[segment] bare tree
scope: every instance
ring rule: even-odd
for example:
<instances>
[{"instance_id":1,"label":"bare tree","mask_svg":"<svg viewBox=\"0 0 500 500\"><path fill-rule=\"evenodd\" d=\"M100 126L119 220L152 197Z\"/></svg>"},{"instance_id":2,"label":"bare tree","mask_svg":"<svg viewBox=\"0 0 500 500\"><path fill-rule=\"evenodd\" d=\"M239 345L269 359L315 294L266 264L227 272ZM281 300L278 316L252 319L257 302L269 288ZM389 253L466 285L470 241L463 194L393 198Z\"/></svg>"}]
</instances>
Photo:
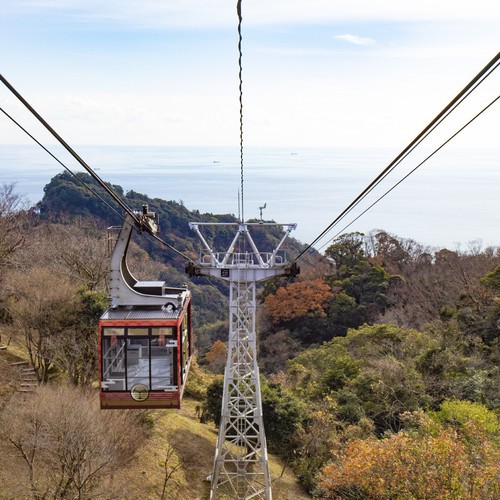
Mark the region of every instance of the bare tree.
<instances>
[{"instance_id":1,"label":"bare tree","mask_svg":"<svg viewBox=\"0 0 500 500\"><path fill-rule=\"evenodd\" d=\"M94 380L97 369L97 341L96 330L98 319L107 306L107 297L102 292L79 289L65 276L55 276L48 268L32 268L23 273L17 271L10 273L7 280L11 293L9 311L13 322L11 329L25 347L39 382L46 383L52 369L57 368L67 375L72 385L88 385Z\"/></svg>"},{"instance_id":2,"label":"bare tree","mask_svg":"<svg viewBox=\"0 0 500 500\"><path fill-rule=\"evenodd\" d=\"M28 209L27 204L21 195L15 193L15 184L2 184L0 187L0 268L12 263L12 259L14 255L24 244L28 233L32 225L32 214Z\"/></svg>"},{"instance_id":3,"label":"bare tree","mask_svg":"<svg viewBox=\"0 0 500 500\"><path fill-rule=\"evenodd\" d=\"M483 276L495 268L500 262L499 249L487 248L481 251L475 243L465 251L452 251L445 249L437 251L432 255L428 253L421 254L418 258L408 260L400 270L403 278L399 283L391 288L389 299L393 306L378 320L382 322L391 322L404 326L419 328L436 319L445 308L453 308L457 306L458 301L467 298L473 308L480 312L491 302L490 292L481 285L480 280Z\"/></svg>"},{"instance_id":4,"label":"bare tree","mask_svg":"<svg viewBox=\"0 0 500 500\"><path fill-rule=\"evenodd\" d=\"M178 460L174 466L173 461L175 454L175 449L168 444L165 454L165 459L159 465L164 468L164 476L162 492L161 496L161 500L163 500L166 498L167 490L167 486L169 481L173 475L181 468L181 464Z\"/></svg>"},{"instance_id":5,"label":"bare tree","mask_svg":"<svg viewBox=\"0 0 500 500\"><path fill-rule=\"evenodd\" d=\"M114 243L113 231L108 235L108 231L99 222L89 218L74 218L63 223L51 223L47 222L39 225L32 233L20 258L20 262L23 269L28 269L34 266L48 268L55 275L67 278L73 283L89 290L102 290L106 289L109 272L109 259ZM135 276L139 279L158 279L159 274L167 272L166 266L157 262L150 258L147 252L132 241L128 252L129 266ZM32 258L36 254L36 261Z\"/></svg>"},{"instance_id":6,"label":"bare tree","mask_svg":"<svg viewBox=\"0 0 500 500\"><path fill-rule=\"evenodd\" d=\"M42 268L35 268L26 272L16 271L9 275L9 287L12 291L9 308L13 321L13 330L22 337L29 356L30 361L37 376L38 381L43 383L47 381L57 353L58 339L62 338L67 330L75 321L74 315L77 310L74 286L62 278L55 277L49 270Z\"/></svg>"},{"instance_id":7,"label":"bare tree","mask_svg":"<svg viewBox=\"0 0 500 500\"><path fill-rule=\"evenodd\" d=\"M47 386L39 388L36 394L26 401L14 398L0 415L0 434L3 438L2 443L4 453L0 459L1 468L12 469L13 461L16 471L7 478L9 495L39 499L49 498L60 499L72 498L85 499L95 498L105 492L112 497L113 484L111 478L116 470L125 466L132 458L143 437L142 429L128 412L101 412L94 396L87 392L68 386L53 388Z\"/></svg>"},{"instance_id":8,"label":"bare tree","mask_svg":"<svg viewBox=\"0 0 500 500\"><path fill-rule=\"evenodd\" d=\"M39 225L30 237L22 257L22 265L24 269L36 266L49 268L54 275L68 277L71 282L91 290L104 289L109 270L106 230L101 227L91 219L82 220L77 218L64 224L43 223ZM33 255L37 256L35 265Z\"/></svg>"}]
</instances>

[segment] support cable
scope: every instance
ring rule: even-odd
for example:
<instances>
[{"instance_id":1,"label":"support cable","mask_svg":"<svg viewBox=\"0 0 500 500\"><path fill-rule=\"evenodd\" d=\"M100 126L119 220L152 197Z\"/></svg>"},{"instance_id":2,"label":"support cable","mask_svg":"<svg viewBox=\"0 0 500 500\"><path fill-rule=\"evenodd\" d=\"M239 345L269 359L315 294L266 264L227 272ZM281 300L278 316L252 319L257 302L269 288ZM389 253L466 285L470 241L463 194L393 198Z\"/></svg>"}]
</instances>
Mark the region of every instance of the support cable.
<instances>
[{"instance_id":1,"label":"support cable","mask_svg":"<svg viewBox=\"0 0 500 500\"><path fill-rule=\"evenodd\" d=\"M178 250L170 244L155 234L152 233L148 231L146 231L152 238L160 243L164 246L171 250L175 253L180 256L184 259L194 264L194 261L187 255L179 250Z\"/></svg>"},{"instance_id":2,"label":"support cable","mask_svg":"<svg viewBox=\"0 0 500 500\"><path fill-rule=\"evenodd\" d=\"M148 227L143 225L133 210L128 207L125 203L94 171L64 140L9 82L0 73L0 79L6 86L18 99L78 162L91 176L112 198L125 212L131 216L137 225L154 239L188 261L193 262L191 258L185 254L181 252L152 232ZM1 107L0 110L33 140L62 166L82 183L90 192L94 194L110 208L123 220L126 219L113 208L95 191L67 167L32 135L4 110Z\"/></svg>"},{"instance_id":3,"label":"support cable","mask_svg":"<svg viewBox=\"0 0 500 500\"><path fill-rule=\"evenodd\" d=\"M35 117L57 140L74 158L99 184L138 224L141 225L139 220L134 213L120 198L95 172L69 145L48 123L28 102L0 73L0 79L5 85L14 95Z\"/></svg>"},{"instance_id":4,"label":"support cable","mask_svg":"<svg viewBox=\"0 0 500 500\"><path fill-rule=\"evenodd\" d=\"M117 210L96 191L92 189L93 188L71 170L48 149L39 141L26 129L15 119L7 112L0 106L0 111L8 118L29 137L39 146L46 152L69 173L74 177L87 189L93 194L99 198L103 203L119 217L126 223L126 219Z\"/></svg>"},{"instance_id":5,"label":"support cable","mask_svg":"<svg viewBox=\"0 0 500 500\"><path fill-rule=\"evenodd\" d=\"M239 70L239 92L240 114L240 172L241 194L241 217L240 221L244 223L244 168L243 145L243 113L242 70L242 31L241 33L242 17L241 4L242 0L238 0L237 4L238 24L238 48L239 56L238 60Z\"/></svg>"},{"instance_id":6,"label":"support cable","mask_svg":"<svg viewBox=\"0 0 500 500\"><path fill-rule=\"evenodd\" d=\"M341 230L321 246L318 251L322 250L325 246L343 233L348 228L385 197L417 170L426 162L460 133L498 100L500 96L498 96L493 100L471 119L444 142L409 172L362 212Z\"/></svg>"},{"instance_id":7,"label":"support cable","mask_svg":"<svg viewBox=\"0 0 500 500\"><path fill-rule=\"evenodd\" d=\"M342 219L351 211L388 175L448 116L455 109L499 66L500 54L498 52L495 56L457 95L409 144L365 189L362 193L358 195L350 205L317 237L299 254L293 262L294 263L319 241Z\"/></svg>"}]
</instances>

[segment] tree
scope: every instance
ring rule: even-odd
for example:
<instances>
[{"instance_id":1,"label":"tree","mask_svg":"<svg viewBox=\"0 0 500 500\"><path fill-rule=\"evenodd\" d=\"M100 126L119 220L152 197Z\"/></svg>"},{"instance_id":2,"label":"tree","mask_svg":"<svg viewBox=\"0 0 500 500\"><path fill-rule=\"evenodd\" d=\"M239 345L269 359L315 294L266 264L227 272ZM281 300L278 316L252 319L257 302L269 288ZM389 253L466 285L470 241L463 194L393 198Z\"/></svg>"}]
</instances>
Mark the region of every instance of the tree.
<instances>
[{"instance_id":1,"label":"tree","mask_svg":"<svg viewBox=\"0 0 500 500\"><path fill-rule=\"evenodd\" d=\"M275 324L281 324L301 318L326 317L325 308L328 301L333 295L328 285L321 279L316 279L311 281L299 281L278 289L275 294L271 294L266 297L264 304L266 312Z\"/></svg>"},{"instance_id":2,"label":"tree","mask_svg":"<svg viewBox=\"0 0 500 500\"><path fill-rule=\"evenodd\" d=\"M289 455L293 448L294 441L304 416L303 408L296 398L276 384L269 384L261 377L261 385L262 407L267 442L270 450L283 456ZM207 397L203 405L203 410L200 421L204 422L213 421L216 426L220 426L223 392L223 377L214 380L207 390Z\"/></svg>"},{"instance_id":3,"label":"tree","mask_svg":"<svg viewBox=\"0 0 500 500\"><path fill-rule=\"evenodd\" d=\"M453 314L459 305L469 309L472 316L481 315L491 301L491 292L487 292L488 280L481 282L480 280L500 263L500 254L498 249L488 248L481 251L477 248L470 248L468 252L453 252L446 249L442 249L433 255L423 254L416 258L406 260L400 270L402 279L394 283L388 291L388 297L391 307L379 321L396 323L401 326L420 328L433 321L443 313L449 317L450 310Z\"/></svg>"},{"instance_id":4,"label":"tree","mask_svg":"<svg viewBox=\"0 0 500 500\"><path fill-rule=\"evenodd\" d=\"M371 258L373 262L384 267L392 272L400 272L404 267L407 262L413 260L415 256L421 254L423 251L422 247L417 244L412 240L405 240L390 234L384 231L374 231L369 235L368 240L370 244Z\"/></svg>"},{"instance_id":5,"label":"tree","mask_svg":"<svg viewBox=\"0 0 500 500\"><path fill-rule=\"evenodd\" d=\"M304 410L299 401L279 385L268 383L262 379L261 389L263 418L267 442L270 452L279 454L283 457L289 458L296 445L296 440L304 418Z\"/></svg>"},{"instance_id":6,"label":"tree","mask_svg":"<svg viewBox=\"0 0 500 500\"><path fill-rule=\"evenodd\" d=\"M411 239L407 238L402 238L396 235L388 233L383 230L378 229L370 232L365 239L366 251L370 258L375 259L380 264L385 260L384 265L390 265L391 260L397 268L405 261L417 261L428 256L431 251L431 247L426 247ZM393 268L390 272L394 272Z\"/></svg>"},{"instance_id":7,"label":"tree","mask_svg":"<svg viewBox=\"0 0 500 500\"><path fill-rule=\"evenodd\" d=\"M259 353L259 362L266 374L277 373L284 369L288 360L296 356L301 350L301 345L292 335L290 331L285 329L274 332L267 332L261 335L259 343L260 350Z\"/></svg>"},{"instance_id":8,"label":"tree","mask_svg":"<svg viewBox=\"0 0 500 500\"><path fill-rule=\"evenodd\" d=\"M361 363L356 361L348 352L346 348L336 341L332 341L317 348L309 348L288 363L288 367L293 384L294 393L309 401L319 401L329 396L331 392L339 390L348 382L359 374L359 367Z\"/></svg>"},{"instance_id":9,"label":"tree","mask_svg":"<svg viewBox=\"0 0 500 500\"><path fill-rule=\"evenodd\" d=\"M213 421L217 427L220 425L222 406L223 390L224 384L223 377L218 377L212 381L207 390L206 398L202 406L202 413L200 419L200 421L204 423Z\"/></svg>"},{"instance_id":10,"label":"tree","mask_svg":"<svg viewBox=\"0 0 500 500\"><path fill-rule=\"evenodd\" d=\"M500 336L500 268L498 265L494 270L481 278L468 293L463 293L458 299L455 305L456 311L456 318L461 329L470 338L479 337L487 345L491 346Z\"/></svg>"},{"instance_id":11,"label":"tree","mask_svg":"<svg viewBox=\"0 0 500 500\"><path fill-rule=\"evenodd\" d=\"M101 292L85 290L81 288L76 295L74 314L72 323L67 326L66 330L53 340L55 352L55 365L65 372L73 385L88 385L95 379L98 367L97 352L97 338L96 331L98 320L107 307L107 297Z\"/></svg>"},{"instance_id":12,"label":"tree","mask_svg":"<svg viewBox=\"0 0 500 500\"><path fill-rule=\"evenodd\" d=\"M94 394L67 386L53 387L43 386L27 400L13 397L1 415L0 433L2 437L2 469L7 473L2 479L7 482L9 496L40 499L51 498L57 499L70 498L96 498L106 492L110 497L114 496L112 480L114 472L123 467L131 460L144 434L131 414L124 412L101 412Z\"/></svg>"},{"instance_id":13,"label":"tree","mask_svg":"<svg viewBox=\"0 0 500 500\"><path fill-rule=\"evenodd\" d=\"M391 325L364 325L356 330L350 329L345 338L338 337L318 348L306 350L289 363L289 369L292 379L296 373L294 393L314 403L329 395L336 399L336 416L342 422L355 424L365 417L373 421L377 433L382 434L387 431L398 431L401 425L401 414L407 411L413 411L431 402L431 398L427 394L423 376L419 370L418 359L437 345L429 335L415 330L404 330Z\"/></svg>"},{"instance_id":14,"label":"tree","mask_svg":"<svg viewBox=\"0 0 500 500\"><path fill-rule=\"evenodd\" d=\"M15 272L10 275L9 280L13 295L10 301L9 309L13 319L13 328L23 337L30 361L39 382L46 383L57 355L57 348L58 342L75 322L75 314L78 308L75 296L75 288L67 279L57 278L48 270L44 268L35 268L26 272Z\"/></svg>"},{"instance_id":15,"label":"tree","mask_svg":"<svg viewBox=\"0 0 500 500\"><path fill-rule=\"evenodd\" d=\"M16 333L22 336L30 360L39 382L46 383L51 372L57 368L65 372L74 385L87 385L94 379L97 368L97 341L96 330L98 319L107 306L107 298L103 293L81 289L77 290L68 278L55 276L51 271L45 268L32 268L25 273L15 272L10 275L9 281L12 292L9 308Z\"/></svg>"},{"instance_id":16,"label":"tree","mask_svg":"<svg viewBox=\"0 0 500 500\"><path fill-rule=\"evenodd\" d=\"M15 184L2 184L0 187L0 269L12 263L13 256L24 244L31 228L33 225L33 213L28 209L21 195L15 193Z\"/></svg>"},{"instance_id":17,"label":"tree","mask_svg":"<svg viewBox=\"0 0 500 500\"><path fill-rule=\"evenodd\" d=\"M330 337L341 336L345 335L349 328L355 328L361 326L366 320L366 314L363 306L357 303L355 299L342 290L334 296L328 307L327 313L328 319L328 326L331 333Z\"/></svg>"},{"instance_id":18,"label":"tree","mask_svg":"<svg viewBox=\"0 0 500 500\"><path fill-rule=\"evenodd\" d=\"M332 449L332 462L323 469L320 484L327 498L463 498L496 498L500 492L498 481L500 477L498 430L499 426L496 415L481 405L464 401L444 401L439 411L426 414L421 410L404 415L405 430L379 439L368 437L351 439L344 445L337 443Z\"/></svg>"},{"instance_id":19,"label":"tree","mask_svg":"<svg viewBox=\"0 0 500 500\"><path fill-rule=\"evenodd\" d=\"M207 361L208 365L213 372L218 373L222 373L224 369L226 363L227 353L227 349L225 344L221 341L217 340L210 349L205 356L205 360Z\"/></svg>"},{"instance_id":20,"label":"tree","mask_svg":"<svg viewBox=\"0 0 500 500\"><path fill-rule=\"evenodd\" d=\"M301 482L309 492L313 492L317 487L317 478L319 471L331 458L331 450L336 440L338 423L335 418L334 410L335 404L334 400L327 395L321 402L309 408L295 438L297 444L293 458L290 457L295 471Z\"/></svg>"},{"instance_id":21,"label":"tree","mask_svg":"<svg viewBox=\"0 0 500 500\"><path fill-rule=\"evenodd\" d=\"M364 233L354 232L352 233L345 233L335 240L325 251L325 255L331 259L335 266L334 274L337 279L341 279L350 275L353 268L366 260L366 255L364 249Z\"/></svg>"},{"instance_id":22,"label":"tree","mask_svg":"<svg viewBox=\"0 0 500 500\"><path fill-rule=\"evenodd\" d=\"M365 313L367 320L373 320L377 314L385 310L389 303L387 297L387 292L391 284L399 279L398 277L389 275L382 266L373 266L367 263L358 266L353 270L353 274L344 280L342 284L345 293L354 298L357 304L361 305L365 309Z\"/></svg>"},{"instance_id":23,"label":"tree","mask_svg":"<svg viewBox=\"0 0 500 500\"><path fill-rule=\"evenodd\" d=\"M481 279L481 283L486 286L489 287L497 292L500 292L500 266L497 266L493 271L487 274Z\"/></svg>"},{"instance_id":24,"label":"tree","mask_svg":"<svg viewBox=\"0 0 500 500\"><path fill-rule=\"evenodd\" d=\"M11 268L16 265L19 252L25 245L30 232L34 225L35 218L33 209L29 209L22 196L15 192L15 184L6 184L0 184L0 285L0 320L3 322L10 322L9 312L7 308L7 297L5 293L4 279L9 268Z\"/></svg>"},{"instance_id":25,"label":"tree","mask_svg":"<svg viewBox=\"0 0 500 500\"><path fill-rule=\"evenodd\" d=\"M428 412L429 417L442 425L454 428L464 436L467 437L469 427L472 426L475 431L484 433L489 439L496 440L500 439L500 421L498 417L494 412L483 405L475 402L452 399L443 401L439 409L440 410Z\"/></svg>"},{"instance_id":26,"label":"tree","mask_svg":"<svg viewBox=\"0 0 500 500\"><path fill-rule=\"evenodd\" d=\"M346 233L339 237L325 252L334 265L332 273L324 279L335 293L328 305L325 327L329 334L329 338L345 335L348 328L356 328L366 322L371 323L390 306L390 302L388 292L401 277L389 274L384 267L385 263L383 259L367 255L365 236L361 233ZM371 236L372 245L376 251L381 252L379 242L385 239L380 235L387 233L378 233L377 238ZM373 243L376 238L377 243Z\"/></svg>"},{"instance_id":27,"label":"tree","mask_svg":"<svg viewBox=\"0 0 500 500\"><path fill-rule=\"evenodd\" d=\"M72 282L79 286L83 286L90 290L105 289L109 271L109 251L106 230L92 218L73 217L61 223L57 224L46 223L40 224L31 240L24 263L25 267L30 267L32 263L31 259L34 252L38 256L37 264L51 269L55 274L69 277Z\"/></svg>"},{"instance_id":28,"label":"tree","mask_svg":"<svg viewBox=\"0 0 500 500\"><path fill-rule=\"evenodd\" d=\"M77 216L88 216L90 215L104 219L108 223L115 224L120 220L118 215L111 211L108 205L114 206L114 202L111 197L88 173L82 172L76 172L76 177L68 172L63 172L53 177L49 183L44 188L44 196L40 205L40 214L43 219L57 221L60 217L67 218L69 213L72 217ZM119 196L123 198L124 194L123 190L120 186L109 184L108 185ZM99 194L100 198L96 196L81 183L80 180L92 188L93 191ZM109 204L107 205L101 200L103 199Z\"/></svg>"},{"instance_id":29,"label":"tree","mask_svg":"<svg viewBox=\"0 0 500 500\"><path fill-rule=\"evenodd\" d=\"M414 436L401 432L384 439L357 439L350 442L345 451L340 453L333 462L323 469L320 484L326 498L496 498L500 492L498 482L500 470L498 465L500 457L499 450L484 440L481 444L486 450L478 461L478 457L470 453L457 432L450 429L441 429L436 436Z\"/></svg>"},{"instance_id":30,"label":"tree","mask_svg":"<svg viewBox=\"0 0 500 500\"><path fill-rule=\"evenodd\" d=\"M175 450L172 446L168 445L166 449L165 455L165 459L159 463L162 468L163 468L164 472L163 485L162 487L161 500L165 500L167 492L167 487L168 483L173 475L181 468L181 463L179 460L174 466L173 459L175 454Z\"/></svg>"}]
</instances>

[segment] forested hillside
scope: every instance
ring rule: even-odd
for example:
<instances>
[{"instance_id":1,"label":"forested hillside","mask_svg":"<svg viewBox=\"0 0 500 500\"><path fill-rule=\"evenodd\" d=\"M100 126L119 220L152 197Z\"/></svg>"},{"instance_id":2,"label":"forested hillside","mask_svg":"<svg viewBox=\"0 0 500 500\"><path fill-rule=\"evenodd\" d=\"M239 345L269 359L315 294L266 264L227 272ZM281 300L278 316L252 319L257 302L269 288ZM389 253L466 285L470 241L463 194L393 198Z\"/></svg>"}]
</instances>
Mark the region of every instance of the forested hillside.
<instances>
[{"instance_id":1,"label":"forested hillside","mask_svg":"<svg viewBox=\"0 0 500 500\"><path fill-rule=\"evenodd\" d=\"M371 234L347 233L334 240L322 256L314 252L299 261L302 269L298 278L269 281L259 289L259 360L261 365L263 410L269 451L279 457L271 469L276 498L477 498L492 499L500 497L500 364L500 249L472 243L458 249L433 249L376 229ZM11 185L0 188L0 346L0 407L0 498L139 498L138 490L147 498L208 498L202 477L209 474L220 412L227 332L227 295L225 285L202 277L189 281L181 258L145 238L136 238L131 251L131 268L140 279L164 279L174 287L188 282L193 295L197 360L192 365L187 391L187 412L98 412L96 400L96 323L107 304L108 255L106 226L120 224L120 218L69 175L59 174L47 186L40 206L27 207ZM196 259L200 246L188 226L189 221L235 221L234 216L193 213L177 202L154 199L113 186L134 210L146 204L160 215L161 238ZM226 231L214 228L209 240L225 250L233 236ZM280 234L261 230L256 237L261 247L272 246ZM292 239L286 250L293 258L304 246ZM292 472L300 480L302 491L293 481ZM79 174L90 185L93 181L85 174Z\"/></svg>"},{"instance_id":2,"label":"forested hillside","mask_svg":"<svg viewBox=\"0 0 500 500\"><path fill-rule=\"evenodd\" d=\"M64 172L55 176L44 189L44 196L38 208L40 222L55 223L55 227L64 227L71 232L80 219L91 220L105 239L107 226L122 225L121 212L112 210L114 203L106 192L87 173L77 173L78 179L68 173ZM137 269L137 275L144 279L159 279L164 280L174 287L189 283L193 294L196 313L194 318L195 326L202 328L201 337L219 322L227 319L227 309L225 298L228 289L224 282L210 281L203 278L189 278L184 269L187 262L177 253L153 240L144 236L133 238L137 245L146 252L142 257L135 255L135 260L144 263L149 260L154 263L151 269ZM201 249L198 236L189 227L190 221L207 222L237 222L237 218L231 214L214 214L188 210L182 203L150 198L146 195L132 191L124 192L121 186L109 185L120 196L131 209L140 211L143 205L148 205L150 210L158 214L160 223L159 237L195 261L198 257ZM235 235L227 227L211 226L206 228L205 236L208 242L218 251L226 251ZM277 228L256 229L252 234L261 251L269 251L282 237L281 231ZM285 244L284 248L290 259L295 256L305 247L291 237ZM320 260L319 254L311 252L304 261L306 269ZM90 186L101 198L90 192L86 186Z\"/></svg>"}]
</instances>

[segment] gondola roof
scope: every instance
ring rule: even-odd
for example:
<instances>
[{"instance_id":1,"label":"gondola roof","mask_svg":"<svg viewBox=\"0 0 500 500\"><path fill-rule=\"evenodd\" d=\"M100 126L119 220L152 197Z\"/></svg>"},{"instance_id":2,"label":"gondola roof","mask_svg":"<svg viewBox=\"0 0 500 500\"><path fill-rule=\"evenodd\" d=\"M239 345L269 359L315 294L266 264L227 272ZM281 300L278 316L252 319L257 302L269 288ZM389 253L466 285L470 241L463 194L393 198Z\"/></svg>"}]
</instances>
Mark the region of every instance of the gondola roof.
<instances>
[{"instance_id":1,"label":"gondola roof","mask_svg":"<svg viewBox=\"0 0 500 500\"><path fill-rule=\"evenodd\" d=\"M177 308L173 310L170 308L156 308L152 309L142 308L122 308L118 309L109 309L101 316L100 320L174 320L179 319L182 313L182 308Z\"/></svg>"}]
</instances>

